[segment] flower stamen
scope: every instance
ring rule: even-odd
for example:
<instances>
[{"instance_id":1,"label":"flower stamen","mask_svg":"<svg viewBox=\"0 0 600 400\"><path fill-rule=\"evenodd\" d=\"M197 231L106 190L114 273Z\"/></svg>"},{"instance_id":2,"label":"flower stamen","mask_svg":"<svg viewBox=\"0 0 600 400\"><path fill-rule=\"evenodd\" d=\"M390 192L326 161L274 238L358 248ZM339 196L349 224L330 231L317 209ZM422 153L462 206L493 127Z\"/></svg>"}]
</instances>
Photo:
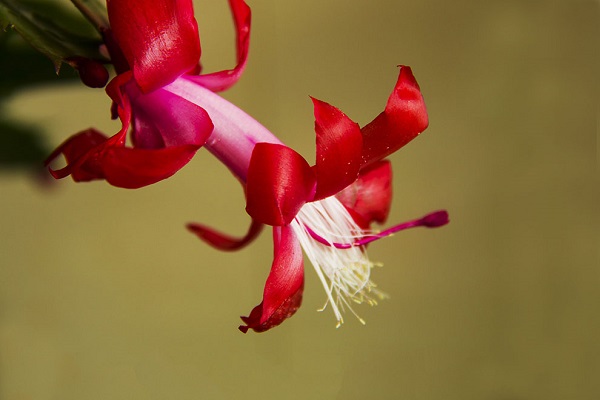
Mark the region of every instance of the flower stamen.
<instances>
[{"instance_id":1,"label":"flower stamen","mask_svg":"<svg viewBox=\"0 0 600 400\"><path fill-rule=\"evenodd\" d=\"M371 268L382 264L376 264L369 260L366 249L366 244L403 230L422 226L432 228L444 225L449 222L446 210L433 212L421 218L402 223L380 232L364 230L358 226L344 206L334 196L323 200L305 204L295 218L291 225L307 256L311 262L327 294L325 305L317 311L324 311L330 304L337 321L337 328L343 324L342 312L349 310L364 325L365 321L353 310L351 303L377 305L377 298L383 299L388 296L379 290L370 279Z\"/></svg>"},{"instance_id":2,"label":"flower stamen","mask_svg":"<svg viewBox=\"0 0 600 400\"><path fill-rule=\"evenodd\" d=\"M360 304L364 302L374 306L377 302L373 297L382 299L387 296L379 291L374 283L370 281L370 270L376 265L369 260L365 247L360 245L344 245L337 242L355 243L365 236L365 231L358 226L344 206L335 197L330 197L323 200L305 204L294 220L291 225L307 256L312 263L319 278L327 294L327 300L321 311L325 309L330 304L336 318L338 328L343 322L342 312L348 309L364 324L364 320L360 318L352 308L351 303Z\"/></svg>"},{"instance_id":3,"label":"flower stamen","mask_svg":"<svg viewBox=\"0 0 600 400\"><path fill-rule=\"evenodd\" d=\"M428 227L430 228L443 226L449 222L448 212L444 210L440 210L431 213L421 218L405 222L394 226L378 233L373 233L369 231L363 231L363 234L357 237L355 241L351 243L344 243L330 242L315 232L310 226L306 225L305 228L312 238L320 243L328 246L332 246L338 249L346 249L357 246L363 246L369 243L391 235L402 230L418 227Z\"/></svg>"}]
</instances>

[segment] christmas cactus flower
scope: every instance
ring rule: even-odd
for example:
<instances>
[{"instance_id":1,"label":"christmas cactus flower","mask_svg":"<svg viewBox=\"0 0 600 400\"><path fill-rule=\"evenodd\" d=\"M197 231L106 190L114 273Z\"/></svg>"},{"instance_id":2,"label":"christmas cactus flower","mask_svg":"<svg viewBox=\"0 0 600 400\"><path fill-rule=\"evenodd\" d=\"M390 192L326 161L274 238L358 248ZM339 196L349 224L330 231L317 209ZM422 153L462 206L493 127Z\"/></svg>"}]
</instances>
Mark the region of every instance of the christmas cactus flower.
<instances>
[{"instance_id":1,"label":"christmas cactus flower","mask_svg":"<svg viewBox=\"0 0 600 400\"><path fill-rule=\"evenodd\" d=\"M213 131L215 117L206 112L203 99L191 102L165 89L168 84L182 80L212 91L225 90L236 82L244 70L248 53L250 26L250 9L243 0L229 0L237 33L237 66L233 69L199 76L200 43L191 0L164 0L152 2L141 0L107 0L107 7L110 24L102 33L113 64L118 74L105 89L113 102L113 116L121 118L122 126L119 132L110 138L92 128L82 131L68 139L55 150L48 159L47 164L62 153L68 163L64 168L50 171L56 179L70 175L76 182L103 179L115 186L133 188L148 185L169 177L183 167L206 142ZM132 147L126 145L127 134L131 131Z\"/></svg>"},{"instance_id":2,"label":"christmas cactus flower","mask_svg":"<svg viewBox=\"0 0 600 400\"><path fill-rule=\"evenodd\" d=\"M204 147L224 163L243 185L246 195L246 209L252 221L246 235L238 239L199 224L188 224L188 228L204 241L222 250L236 250L250 243L266 224L273 228L274 258L260 304L252 309L239 330L262 332L275 327L294 314L301 304L304 286L303 249L312 264L327 293L326 305L332 309L339 325L343 322L342 311L352 310L351 303L374 303L383 296L369 278L373 264L367 256L366 246L373 241L406 228L442 226L448 222L448 214L442 210L379 232L370 228L373 222L386 222L391 202L391 166L384 158L401 148L428 127L428 117L420 89L409 67L401 67L397 81L382 113L362 129L339 109L313 98L316 139L316 163L312 166L299 154L285 145L261 124L216 93L233 85L239 78L246 64L249 43L250 10L243 0L229 0L237 35L237 65L234 69L200 75L200 44L191 0L107 0L109 24L102 33L117 74L105 89L113 102L113 115L121 120L122 128L111 138L91 128L74 135L57 148L48 161L63 154L68 164L64 168L50 171L57 178L70 176L76 181L104 180L113 185L126 188L138 188L167 178L184 166L200 147ZM131 147L125 143L130 132Z\"/></svg>"},{"instance_id":3,"label":"christmas cactus flower","mask_svg":"<svg viewBox=\"0 0 600 400\"><path fill-rule=\"evenodd\" d=\"M327 293L327 303L333 310L339 326L343 321L342 310L352 310L351 303L375 303L384 296L371 281L370 272L374 264L368 258L366 248L368 243L398 231L414 227L437 227L448 223L447 211L438 211L380 232L369 229L372 222L385 223L391 203L391 168L389 162L383 159L409 142L428 126L428 117L419 87L409 67L402 67L396 84L383 112L362 129L338 109L324 102L313 99L316 137L316 164L312 166L298 153L286 146L253 119L223 100L219 109L207 109L210 115L220 112L234 117L224 124L217 124L205 147L228 166L244 185L247 201L246 210L253 220L248 232L243 238L234 238L199 224L189 224L188 228L203 240L222 250L239 249L255 238L263 224L273 226L274 258L264 289L262 302L250 312L239 329L244 332L251 329L259 333L273 328L294 314L301 304L304 285L303 249L313 265ZM169 85L166 89L184 98L192 99L202 94L189 82L182 79Z\"/></svg>"}]
</instances>

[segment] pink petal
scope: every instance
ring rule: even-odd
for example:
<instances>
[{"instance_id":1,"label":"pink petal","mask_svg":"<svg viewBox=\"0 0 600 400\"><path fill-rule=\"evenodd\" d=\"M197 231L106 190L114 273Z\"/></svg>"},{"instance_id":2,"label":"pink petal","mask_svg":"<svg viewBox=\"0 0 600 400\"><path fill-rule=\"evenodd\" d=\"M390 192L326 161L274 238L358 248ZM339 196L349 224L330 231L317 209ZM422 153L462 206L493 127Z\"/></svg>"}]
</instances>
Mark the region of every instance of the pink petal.
<instances>
[{"instance_id":1,"label":"pink petal","mask_svg":"<svg viewBox=\"0 0 600 400\"><path fill-rule=\"evenodd\" d=\"M204 144L213 131L213 124L208 114L202 107L161 88L146 94L141 93L135 85L126 85L127 94L130 98L134 119L134 129L131 137L136 148L158 148L185 145L194 145L200 147Z\"/></svg>"},{"instance_id":2,"label":"pink petal","mask_svg":"<svg viewBox=\"0 0 600 400\"><path fill-rule=\"evenodd\" d=\"M324 102L313 98L315 121L316 143L316 162L315 169L317 181L316 192L314 200L319 200L335 194L356 180L361 163L362 137L359 126L338 109Z\"/></svg>"},{"instance_id":3,"label":"pink petal","mask_svg":"<svg viewBox=\"0 0 600 400\"><path fill-rule=\"evenodd\" d=\"M290 226L273 227L274 247L274 258L270 273L265 285L262 302L252 310L248 317L241 317L245 324L238 328L245 333L251 328L256 332L263 332L277 326L290 317L297 311L301 304L304 285L303 256L300 244Z\"/></svg>"},{"instance_id":4,"label":"pink petal","mask_svg":"<svg viewBox=\"0 0 600 400\"><path fill-rule=\"evenodd\" d=\"M190 79L211 90L216 92L226 90L238 81L244 70L246 65L248 53L250 36L251 14L250 9L244 1L240 0L229 0L230 6L233 15L236 31L237 64L235 68L230 70L226 70L209 74L197 76L191 76Z\"/></svg>"},{"instance_id":5,"label":"pink petal","mask_svg":"<svg viewBox=\"0 0 600 400\"><path fill-rule=\"evenodd\" d=\"M253 220L245 236L241 238L235 238L217 231L204 225L192 223L186 225L187 229L198 236L202 240L214 247L220 250L228 251L237 250L245 246L255 239L262 230L264 225Z\"/></svg>"},{"instance_id":6,"label":"pink petal","mask_svg":"<svg viewBox=\"0 0 600 400\"><path fill-rule=\"evenodd\" d=\"M225 165L245 184L251 157L253 150L257 143L265 142L283 144L270 131L249 115L219 95L191 80L189 74L167 85L164 89L193 103L200 104L208 113L214 125L214 131L204 146Z\"/></svg>"},{"instance_id":7,"label":"pink petal","mask_svg":"<svg viewBox=\"0 0 600 400\"><path fill-rule=\"evenodd\" d=\"M107 6L110 23L115 39L132 69L134 77L137 83L144 92L148 92L165 85L187 72L195 68L200 58L200 45L196 21L194 17L192 0L158 0L150 2L143 0L107 0Z\"/></svg>"},{"instance_id":8,"label":"pink petal","mask_svg":"<svg viewBox=\"0 0 600 400\"><path fill-rule=\"evenodd\" d=\"M428 127L428 118L425 104L418 85L409 66L402 66L394 89L388 100L385 110L370 123L362 128L363 140L363 165L379 160L393 153L413 139Z\"/></svg>"},{"instance_id":9,"label":"pink petal","mask_svg":"<svg viewBox=\"0 0 600 400\"><path fill-rule=\"evenodd\" d=\"M251 217L264 224L276 226L286 225L290 223L304 204L313 197L315 184L314 174L305 159L292 149L283 145L267 143L257 143L254 148L248 170L246 191L247 201L246 210Z\"/></svg>"},{"instance_id":10,"label":"pink petal","mask_svg":"<svg viewBox=\"0 0 600 400\"><path fill-rule=\"evenodd\" d=\"M128 130L134 107L136 113L135 118L136 125L133 134L134 148L127 148L122 144L106 151L102 160L105 178L111 185L128 188L136 188L155 183L171 176L188 163L212 132L213 126L208 114L199 106L162 89L143 95L128 79L131 73L125 73L117 76L107 87L107 92L117 106L118 115L123 124L121 134Z\"/></svg>"},{"instance_id":11,"label":"pink petal","mask_svg":"<svg viewBox=\"0 0 600 400\"><path fill-rule=\"evenodd\" d=\"M356 222L363 228L368 228L372 222L382 223L386 220L390 210L392 195L392 187L391 183L392 177L391 163L388 160L378 161L361 170L359 177L354 183L346 188L335 196L351 213Z\"/></svg>"},{"instance_id":12,"label":"pink petal","mask_svg":"<svg viewBox=\"0 0 600 400\"><path fill-rule=\"evenodd\" d=\"M62 178L71 174L76 181L99 179L104 179L114 186L129 188L137 188L155 183L171 176L188 163L212 132L212 123L206 112L200 107L171 93L160 89L149 94L143 94L132 85L130 72L116 76L107 86L106 91L113 100L116 112L122 123L122 129L109 140L97 131L89 130L76 135L58 147L51 156L50 161L62 152L67 159L67 167L57 171L51 171L55 178ZM134 105L140 114L135 118L140 127L134 134L135 141L146 148L125 148L125 139L131 123L132 109L130 93L133 97Z\"/></svg>"}]
</instances>

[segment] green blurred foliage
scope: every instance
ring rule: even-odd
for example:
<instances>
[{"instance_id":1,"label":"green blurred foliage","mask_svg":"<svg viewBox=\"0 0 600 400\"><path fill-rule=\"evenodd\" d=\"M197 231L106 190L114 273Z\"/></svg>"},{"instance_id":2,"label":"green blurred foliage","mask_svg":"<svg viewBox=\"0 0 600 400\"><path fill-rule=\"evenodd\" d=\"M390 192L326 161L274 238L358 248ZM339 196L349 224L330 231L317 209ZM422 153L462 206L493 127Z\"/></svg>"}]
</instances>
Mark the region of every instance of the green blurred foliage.
<instances>
[{"instance_id":1,"label":"green blurred foliage","mask_svg":"<svg viewBox=\"0 0 600 400\"><path fill-rule=\"evenodd\" d=\"M69 59L76 56L106 61L100 50L102 42L99 34L89 21L70 3L65 1L31 0L0 0L0 168L41 168L44 159L50 151L43 138L45 132L42 128L33 124L16 120L5 113L3 109L3 102L16 93L36 86L48 84L63 84L72 81L79 76L72 67L62 68L63 63L69 64ZM104 6L96 0L78 0L81 5L91 10L92 14L99 15L99 19L103 18Z\"/></svg>"},{"instance_id":2,"label":"green blurred foliage","mask_svg":"<svg viewBox=\"0 0 600 400\"><path fill-rule=\"evenodd\" d=\"M5 29L9 27L20 33L31 45L51 59L58 73L62 63L75 56L101 60L105 59L100 52L101 38L82 14L73 12L74 7L59 1L28 1L0 0L0 27Z\"/></svg>"},{"instance_id":3,"label":"green blurred foliage","mask_svg":"<svg viewBox=\"0 0 600 400\"><path fill-rule=\"evenodd\" d=\"M70 80L77 77L75 70L69 67L62 69L58 75L53 67L52 62L45 56L26 43L22 37L15 32L10 30L5 32L0 32L0 53L2 56L0 59L0 101L5 99L16 91L25 89L42 84L56 83Z\"/></svg>"},{"instance_id":4,"label":"green blurred foliage","mask_svg":"<svg viewBox=\"0 0 600 400\"><path fill-rule=\"evenodd\" d=\"M28 44L14 30L0 33L0 87L0 169L12 168L41 169L44 159L51 151L44 138L45 131L40 127L27 121L17 120L6 113L4 109L4 104L12 95L39 85L71 82L78 77L74 69L68 67L61 70L60 76L57 75L50 60Z\"/></svg>"}]
</instances>

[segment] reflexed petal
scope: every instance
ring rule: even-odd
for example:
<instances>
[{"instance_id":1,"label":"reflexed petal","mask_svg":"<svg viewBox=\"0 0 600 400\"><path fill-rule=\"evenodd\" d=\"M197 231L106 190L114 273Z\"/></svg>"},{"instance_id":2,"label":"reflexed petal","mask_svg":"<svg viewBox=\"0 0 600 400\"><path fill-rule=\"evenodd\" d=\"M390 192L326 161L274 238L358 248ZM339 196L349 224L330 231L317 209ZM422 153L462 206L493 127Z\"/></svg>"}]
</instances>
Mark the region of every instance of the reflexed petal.
<instances>
[{"instance_id":1,"label":"reflexed petal","mask_svg":"<svg viewBox=\"0 0 600 400\"><path fill-rule=\"evenodd\" d=\"M167 84L196 67L200 57L200 45L197 24L194 17L192 0L157 0L150 3L145 0L107 0L107 6L110 24L116 40L132 69L134 77L137 83L144 92L148 92Z\"/></svg>"},{"instance_id":2,"label":"reflexed petal","mask_svg":"<svg viewBox=\"0 0 600 400\"><path fill-rule=\"evenodd\" d=\"M113 100L116 112L122 123L122 129L108 140L96 130L89 130L76 135L57 148L48 161L63 153L67 159L67 166L59 171L51 171L55 178L63 178L71 174L76 181L99 179L104 179L114 186L129 188L137 188L155 183L172 175L187 164L208 137L212 131L212 124L207 114L202 108L167 91L159 90L149 94L141 94L131 83L131 72L116 76L108 85L106 91ZM140 125L140 131L134 134L136 141L150 148L125 148L126 135L129 129L132 115L131 99L128 92L133 94L136 110L140 114L136 120Z\"/></svg>"},{"instance_id":3,"label":"reflexed petal","mask_svg":"<svg viewBox=\"0 0 600 400\"><path fill-rule=\"evenodd\" d=\"M176 146L159 149L141 149L122 147L112 147L107 149L101 160L104 176L108 183L114 186L126 188L137 188L149 185L170 177L188 163L195 154L199 147L194 145L185 145L183 146Z\"/></svg>"},{"instance_id":4,"label":"reflexed petal","mask_svg":"<svg viewBox=\"0 0 600 400\"><path fill-rule=\"evenodd\" d=\"M283 145L267 143L257 143L254 148L249 165L246 190L247 202L246 210L251 217L262 223L275 226L286 225L290 223L304 204L313 197L315 184L315 177L310 167L303 157L293 150Z\"/></svg>"},{"instance_id":5,"label":"reflexed petal","mask_svg":"<svg viewBox=\"0 0 600 400\"><path fill-rule=\"evenodd\" d=\"M104 157L106 150L115 146L124 146L130 123L131 111L129 101L121 93L120 87L132 77L130 72L116 76L106 87L107 92L115 102L118 114L122 122L122 129L111 138L107 138L101 133L92 128L74 135L58 147L50 156L45 163L48 164L61 153L65 156L68 165L59 170L49 169L54 178L60 179L70 175L76 181L87 181L106 178L103 167Z\"/></svg>"},{"instance_id":6,"label":"reflexed petal","mask_svg":"<svg viewBox=\"0 0 600 400\"><path fill-rule=\"evenodd\" d=\"M194 155L198 148L194 146L178 146L155 150L145 149L136 149L117 146L111 146L106 143L92 149L76 161L59 170L50 170L53 176L58 179L71 175L74 181L87 181L99 179L104 179L113 186L125 188L137 188L149 185L172 176L188 162Z\"/></svg>"},{"instance_id":7,"label":"reflexed petal","mask_svg":"<svg viewBox=\"0 0 600 400\"><path fill-rule=\"evenodd\" d=\"M96 179L103 179L103 173L95 154L86 155L91 150L95 148L100 149L102 144L107 143L108 137L93 128L89 128L72 136L53 151L44 164L48 165L50 163L62 153L67 161L67 166L59 170L49 169L54 178L59 179L71 175L74 181L90 181Z\"/></svg>"},{"instance_id":8,"label":"reflexed petal","mask_svg":"<svg viewBox=\"0 0 600 400\"><path fill-rule=\"evenodd\" d=\"M409 66L403 66L400 70L399 76L394 89L388 100L385 110L371 122L362 128L363 138L363 165L379 160L393 153L413 139L428 126L428 118L425 104L418 85Z\"/></svg>"},{"instance_id":9,"label":"reflexed petal","mask_svg":"<svg viewBox=\"0 0 600 400\"><path fill-rule=\"evenodd\" d=\"M64 154L67 159L68 165L62 169L55 171L51 170L52 175L58 179L63 178L71 174L74 181L86 181L98 179L104 179L112 185L125 188L137 188L155 183L171 176L185 165L194 155L199 147L194 145L176 146L159 149L144 149L126 148L120 139L123 135L121 132L111 138L97 144L101 137L99 131L89 130L76 135L57 148L48 160L49 162L60 153Z\"/></svg>"},{"instance_id":10,"label":"reflexed petal","mask_svg":"<svg viewBox=\"0 0 600 400\"><path fill-rule=\"evenodd\" d=\"M301 304L304 285L303 257L300 244L290 226L273 227L274 247L274 258L270 273L265 285L262 302L254 308L248 317L241 317L246 325L240 326L240 330L245 333L251 328L256 332L263 332L280 324L295 313Z\"/></svg>"},{"instance_id":11,"label":"reflexed petal","mask_svg":"<svg viewBox=\"0 0 600 400\"><path fill-rule=\"evenodd\" d=\"M356 180L361 163L362 137L359 126L338 109L324 102L313 98L315 121L316 143L316 163L315 168L317 181L316 192L314 200L319 200L333 195L349 185Z\"/></svg>"},{"instance_id":12,"label":"reflexed petal","mask_svg":"<svg viewBox=\"0 0 600 400\"><path fill-rule=\"evenodd\" d=\"M336 197L351 213L356 222L363 228L368 228L372 222L382 223L386 220L390 210L392 195L392 176L391 163L386 160L376 162L361 170L359 177L355 182L336 195Z\"/></svg>"},{"instance_id":13,"label":"reflexed petal","mask_svg":"<svg viewBox=\"0 0 600 400\"><path fill-rule=\"evenodd\" d=\"M112 117L113 119L120 118L122 123L122 127L121 132L127 133L131 122L132 111L131 110L131 103L129 98L126 94L126 87L133 84L133 76L130 70L126 72L118 75L110 81L106 87L106 92L113 101L111 109Z\"/></svg>"},{"instance_id":14,"label":"reflexed petal","mask_svg":"<svg viewBox=\"0 0 600 400\"><path fill-rule=\"evenodd\" d=\"M143 148L127 148L123 145L108 150L102 160L106 179L111 185L128 188L136 188L155 183L171 176L189 162L196 152L204 143L212 131L213 125L207 113L200 107L167 91L160 89L144 95L128 80L130 73L126 73L117 76L107 87L107 92L117 106L118 115L123 124L121 133L127 132L134 108L136 125L133 134L134 145Z\"/></svg>"},{"instance_id":15,"label":"reflexed petal","mask_svg":"<svg viewBox=\"0 0 600 400\"><path fill-rule=\"evenodd\" d=\"M262 230L264 225L258 222L253 220L245 236L241 238L236 238L219 232L206 226L200 224L190 223L186 225L188 229L199 237L199 238L217 249L226 251L237 250L245 246L255 239Z\"/></svg>"},{"instance_id":16,"label":"reflexed petal","mask_svg":"<svg viewBox=\"0 0 600 400\"><path fill-rule=\"evenodd\" d=\"M190 79L211 90L216 92L226 90L238 81L242 74L245 68L248 54L250 35L251 15L250 9L244 1L240 0L230 0L229 2L233 15L236 31L237 66L233 69L197 76L190 76Z\"/></svg>"}]
</instances>

